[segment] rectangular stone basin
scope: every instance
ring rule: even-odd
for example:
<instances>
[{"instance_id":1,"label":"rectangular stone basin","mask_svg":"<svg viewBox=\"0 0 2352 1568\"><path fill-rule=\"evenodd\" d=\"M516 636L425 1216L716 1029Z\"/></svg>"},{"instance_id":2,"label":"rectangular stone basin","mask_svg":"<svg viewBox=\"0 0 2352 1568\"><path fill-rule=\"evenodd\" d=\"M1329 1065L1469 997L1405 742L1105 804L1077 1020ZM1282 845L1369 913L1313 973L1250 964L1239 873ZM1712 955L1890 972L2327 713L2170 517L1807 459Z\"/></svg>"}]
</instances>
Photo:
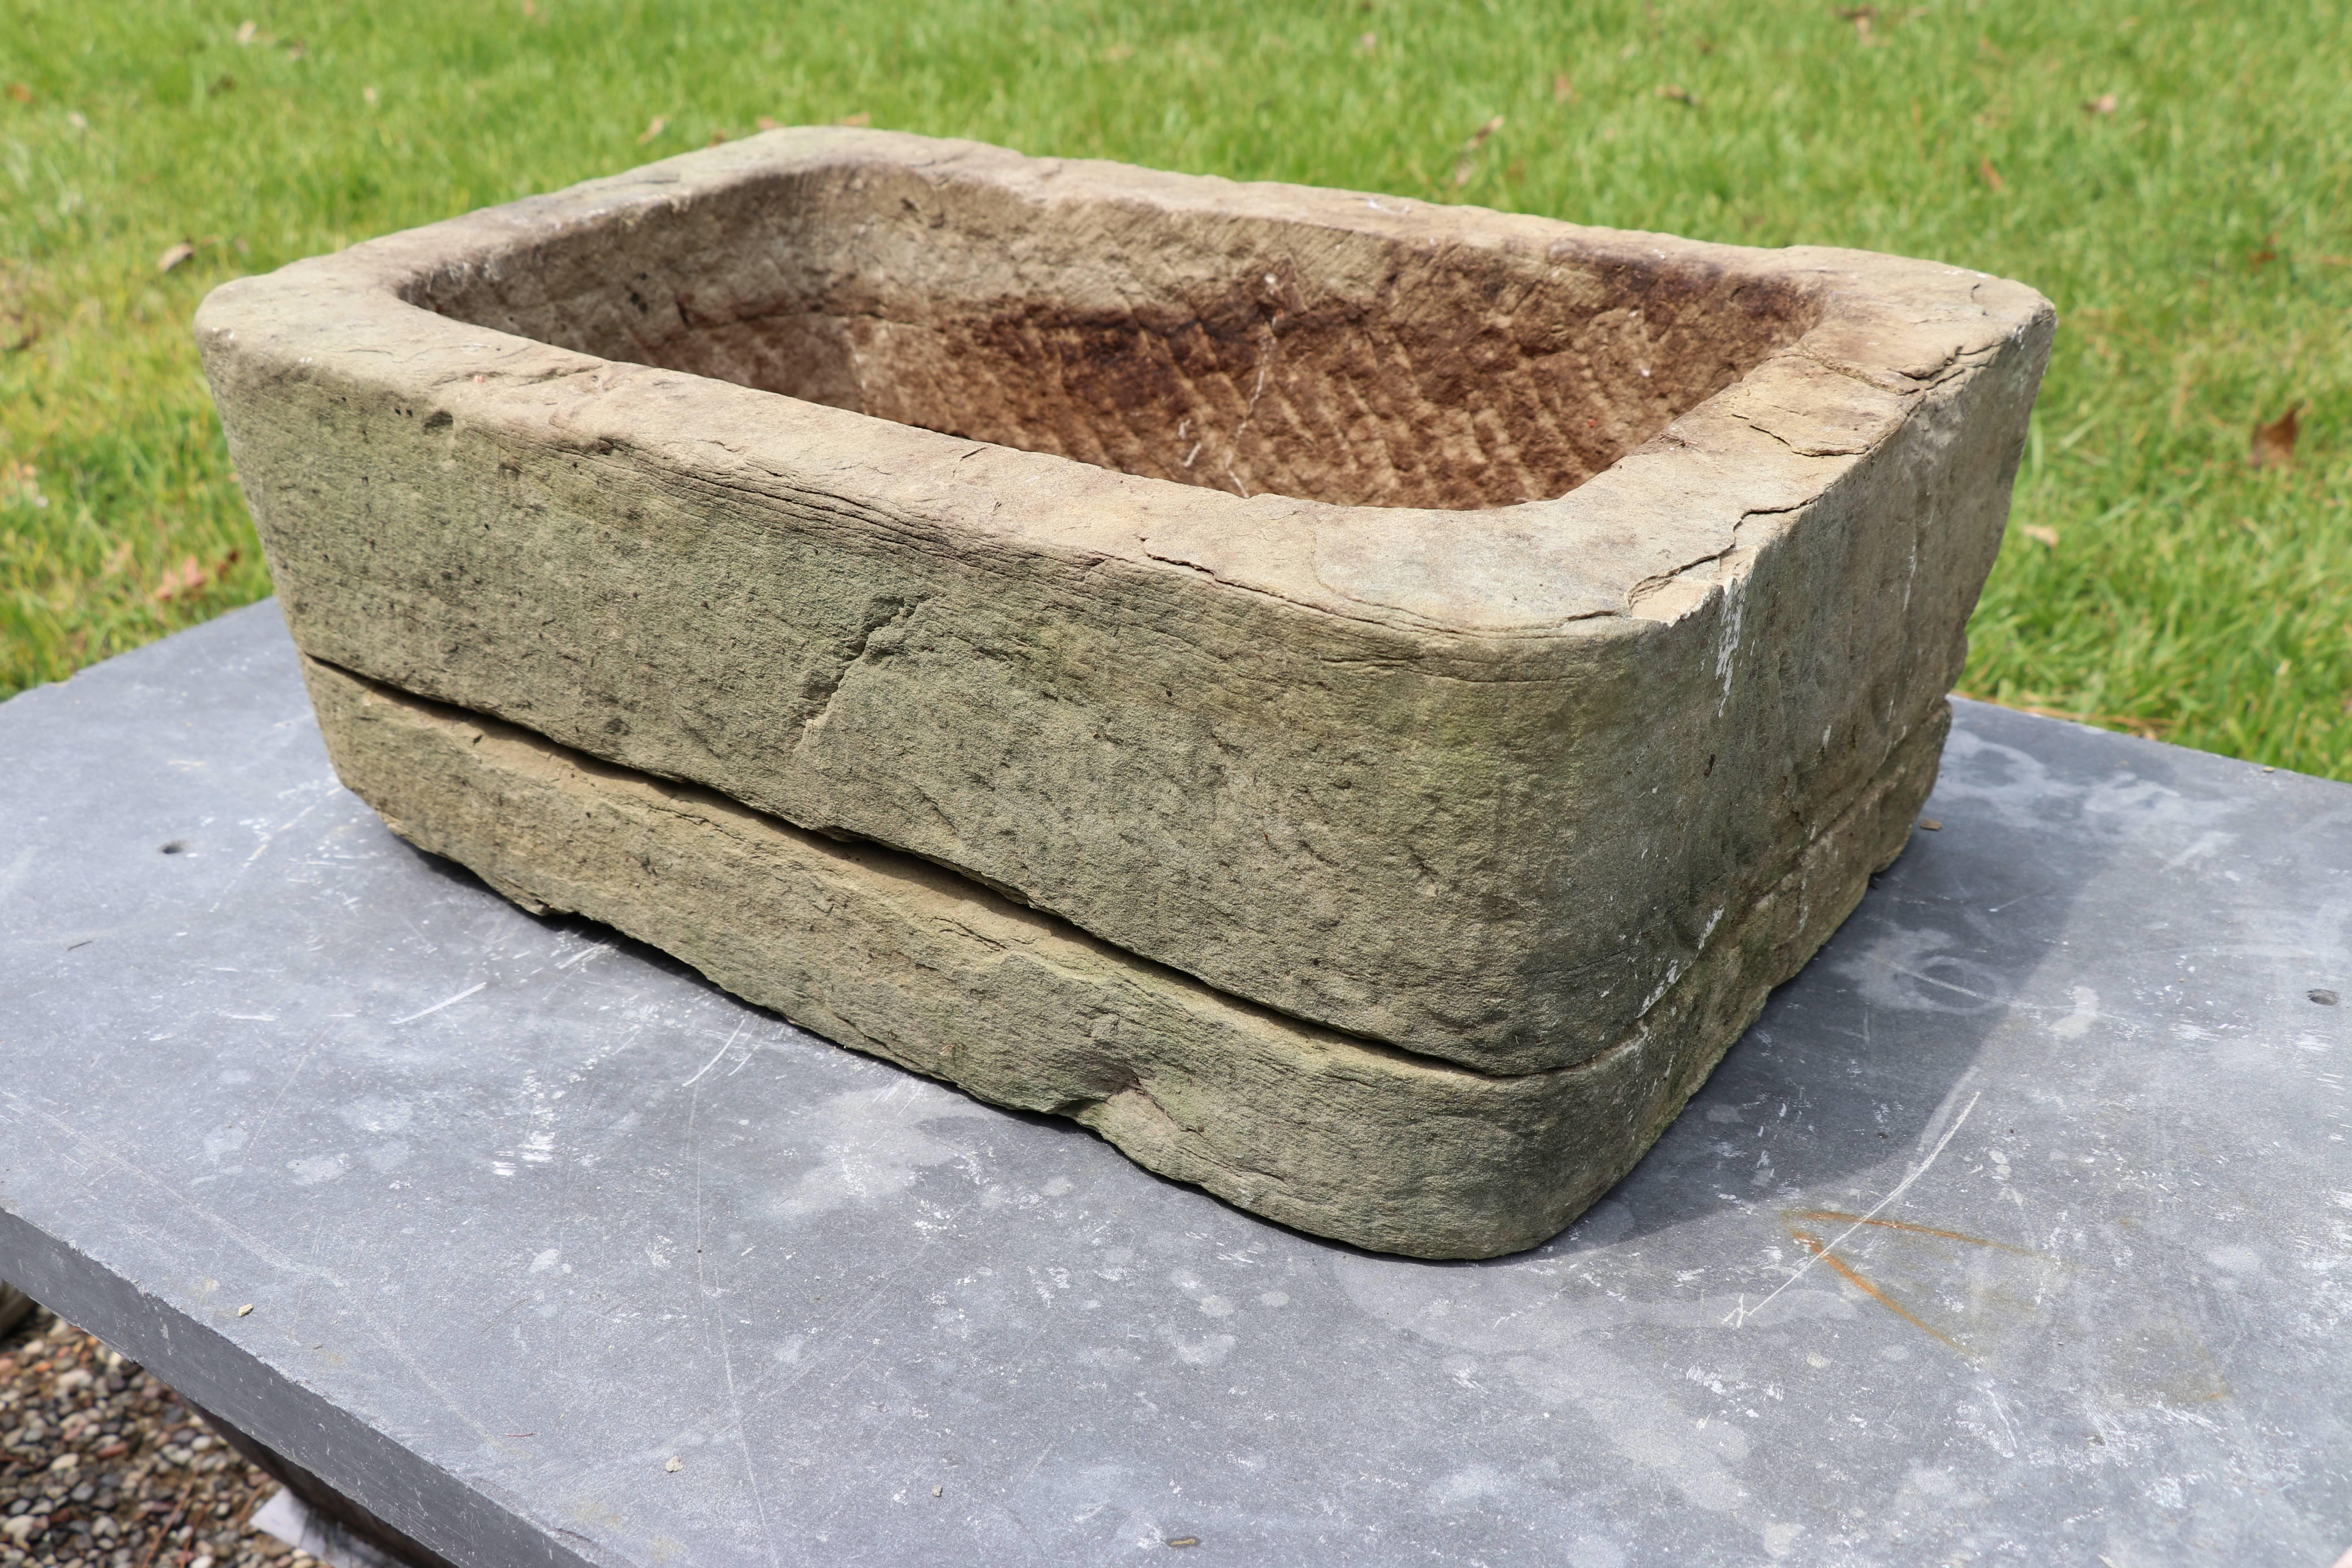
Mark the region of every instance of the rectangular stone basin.
<instances>
[{"instance_id":1,"label":"rectangular stone basin","mask_svg":"<svg viewBox=\"0 0 2352 1568\"><path fill-rule=\"evenodd\" d=\"M810 1027L1006 1103L1078 1117L1149 1166L1319 1235L1427 1256L1486 1256L1545 1239L1617 1179L1901 846L1932 779L1968 616L1993 557L2054 316L2033 290L1963 268L1847 251L1745 249L1360 194L1196 178L877 132L793 129L392 237L215 290L197 319L207 369L339 771L404 833L529 905L604 919Z\"/></svg>"}]
</instances>

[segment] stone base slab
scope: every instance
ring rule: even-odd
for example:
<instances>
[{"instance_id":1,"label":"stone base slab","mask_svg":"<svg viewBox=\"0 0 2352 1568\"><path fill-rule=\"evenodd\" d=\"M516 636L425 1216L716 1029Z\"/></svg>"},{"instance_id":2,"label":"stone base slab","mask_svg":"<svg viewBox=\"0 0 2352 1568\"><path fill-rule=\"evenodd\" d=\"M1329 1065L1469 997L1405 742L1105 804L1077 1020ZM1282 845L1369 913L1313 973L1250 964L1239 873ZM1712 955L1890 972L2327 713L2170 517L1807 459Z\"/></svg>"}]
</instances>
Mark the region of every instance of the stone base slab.
<instances>
[{"instance_id":1,"label":"stone base slab","mask_svg":"<svg viewBox=\"0 0 2352 1568\"><path fill-rule=\"evenodd\" d=\"M908 854L803 831L701 787L651 777L584 756L513 725L425 700L305 658L305 676L338 774L412 844L458 862L533 912L577 911L677 956L725 989L830 1039L953 1084L991 1103L1076 1119L1146 1167L1283 1224L1376 1250L1432 1258L1486 1258L1537 1245L1559 1232L1631 1169L1761 1009L1769 989L1795 973L1859 901L1870 874L1895 859L1933 782L1949 711L1940 703L1811 840L1794 869L1697 953L1617 1046L1575 1066L1517 1076L1490 1076L1301 1022L1234 998Z\"/></svg>"}]
</instances>

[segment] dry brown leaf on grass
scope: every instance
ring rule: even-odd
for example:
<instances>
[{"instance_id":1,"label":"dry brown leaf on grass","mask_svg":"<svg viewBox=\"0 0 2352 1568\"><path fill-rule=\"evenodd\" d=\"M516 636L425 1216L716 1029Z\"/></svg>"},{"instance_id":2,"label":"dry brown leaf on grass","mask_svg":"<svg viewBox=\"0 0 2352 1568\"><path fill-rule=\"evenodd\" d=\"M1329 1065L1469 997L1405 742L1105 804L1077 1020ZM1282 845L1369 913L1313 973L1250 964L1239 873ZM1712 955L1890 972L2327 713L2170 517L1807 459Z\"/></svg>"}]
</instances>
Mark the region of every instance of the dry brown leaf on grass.
<instances>
[{"instance_id":1,"label":"dry brown leaf on grass","mask_svg":"<svg viewBox=\"0 0 2352 1568\"><path fill-rule=\"evenodd\" d=\"M1551 86L1553 100L1557 103L1566 103L1573 100L1577 95L1572 80L1566 73L1555 73Z\"/></svg>"},{"instance_id":2,"label":"dry brown leaf on grass","mask_svg":"<svg viewBox=\"0 0 2352 1568\"><path fill-rule=\"evenodd\" d=\"M184 557L179 564L168 570L149 596L155 603L166 603L201 589L208 580L208 575L194 555Z\"/></svg>"},{"instance_id":3,"label":"dry brown leaf on grass","mask_svg":"<svg viewBox=\"0 0 2352 1568\"><path fill-rule=\"evenodd\" d=\"M2302 404L2290 406L2280 417L2266 424L2257 422L2252 429L2248 456L2249 464L2255 468L2284 468L2292 464L2299 435L2299 413Z\"/></svg>"},{"instance_id":4,"label":"dry brown leaf on grass","mask_svg":"<svg viewBox=\"0 0 2352 1568\"><path fill-rule=\"evenodd\" d=\"M34 97L33 91L29 85L21 81L8 83L5 90L8 97L21 104L29 104Z\"/></svg>"},{"instance_id":5,"label":"dry brown leaf on grass","mask_svg":"<svg viewBox=\"0 0 2352 1568\"><path fill-rule=\"evenodd\" d=\"M2021 525L2020 531L2027 538L2046 547L2055 548L2060 541L2060 534L2053 529L2041 525Z\"/></svg>"},{"instance_id":6,"label":"dry brown leaf on grass","mask_svg":"<svg viewBox=\"0 0 2352 1568\"><path fill-rule=\"evenodd\" d=\"M782 129L782 122L771 117L762 115L757 118L755 123L758 130L762 132Z\"/></svg>"},{"instance_id":7,"label":"dry brown leaf on grass","mask_svg":"<svg viewBox=\"0 0 2352 1568\"><path fill-rule=\"evenodd\" d=\"M38 485L37 470L31 463L0 462L0 504L24 504L35 510L45 510L50 502Z\"/></svg>"},{"instance_id":8,"label":"dry brown leaf on grass","mask_svg":"<svg viewBox=\"0 0 2352 1568\"><path fill-rule=\"evenodd\" d=\"M636 139L637 144L641 146L648 144L662 134L667 124L667 116L657 115L651 120L646 128Z\"/></svg>"},{"instance_id":9,"label":"dry brown leaf on grass","mask_svg":"<svg viewBox=\"0 0 2352 1568\"><path fill-rule=\"evenodd\" d=\"M158 271L167 273L192 258L196 253L196 246L191 241L183 240L166 248L157 257L156 267Z\"/></svg>"},{"instance_id":10,"label":"dry brown leaf on grass","mask_svg":"<svg viewBox=\"0 0 2352 1568\"><path fill-rule=\"evenodd\" d=\"M216 566L208 570L201 565L194 555L188 555L167 572L150 595L153 602L161 604L189 596L225 578L239 559L240 552L232 550Z\"/></svg>"},{"instance_id":11,"label":"dry brown leaf on grass","mask_svg":"<svg viewBox=\"0 0 2352 1568\"><path fill-rule=\"evenodd\" d=\"M1980 157L1978 173L1980 178L1992 192L1999 193L2005 188L2005 181L1988 156Z\"/></svg>"},{"instance_id":12,"label":"dry brown leaf on grass","mask_svg":"<svg viewBox=\"0 0 2352 1568\"><path fill-rule=\"evenodd\" d=\"M873 119L869 111L858 111L836 120L835 124L843 127L860 128L870 126Z\"/></svg>"},{"instance_id":13,"label":"dry brown leaf on grass","mask_svg":"<svg viewBox=\"0 0 2352 1568\"><path fill-rule=\"evenodd\" d=\"M1701 100L1686 89L1678 84L1661 84L1654 89L1655 95L1661 99L1681 103L1695 110L1703 107Z\"/></svg>"},{"instance_id":14,"label":"dry brown leaf on grass","mask_svg":"<svg viewBox=\"0 0 2352 1568\"><path fill-rule=\"evenodd\" d=\"M258 32L257 24L250 18L241 23L235 34L236 42L241 47L249 47L255 42Z\"/></svg>"},{"instance_id":15,"label":"dry brown leaf on grass","mask_svg":"<svg viewBox=\"0 0 2352 1568\"><path fill-rule=\"evenodd\" d=\"M2115 92L2106 92L2094 99L2084 100L2082 107L2086 113L2102 116L2112 115L2118 109L2119 100Z\"/></svg>"},{"instance_id":16,"label":"dry brown leaf on grass","mask_svg":"<svg viewBox=\"0 0 2352 1568\"><path fill-rule=\"evenodd\" d=\"M1475 174L1478 157L1486 142L1505 125L1505 116L1498 114L1492 117L1475 132L1462 149L1454 172L1453 182L1457 188L1468 184Z\"/></svg>"},{"instance_id":17,"label":"dry brown leaf on grass","mask_svg":"<svg viewBox=\"0 0 2352 1568\"><path fill-rule=\"evenodd\" d=\"M1377 51L1379 45L1378 33L1368 31L1360 34L1357 40L1357 48L1366 54L1371 54Z\"/></svg>"}]
</instances>

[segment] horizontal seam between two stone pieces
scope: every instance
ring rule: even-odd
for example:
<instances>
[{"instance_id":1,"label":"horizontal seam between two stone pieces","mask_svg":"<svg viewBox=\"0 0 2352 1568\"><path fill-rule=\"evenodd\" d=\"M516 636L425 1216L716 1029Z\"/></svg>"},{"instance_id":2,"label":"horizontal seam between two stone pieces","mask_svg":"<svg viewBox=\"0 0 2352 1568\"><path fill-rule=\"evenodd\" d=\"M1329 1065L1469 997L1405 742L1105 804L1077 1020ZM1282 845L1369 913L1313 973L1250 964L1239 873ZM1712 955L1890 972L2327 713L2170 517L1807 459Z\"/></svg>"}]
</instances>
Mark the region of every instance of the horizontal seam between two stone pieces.
<instances>
[{"instance_id":1,"label":"horizontal seam between two stone pieces","mask_svg":"<svg viewBox=\"0 0 2352 1568\"><path fill-rule=\"evenodd\" d=\"M1118 961L1148 969L1169 984L1223 1006L1265 1017L1305 1033L1327 1048L1360 1052L1418 1070L1499 1084L1560 1078L1602 1068L1612 1058L1639 1045L1649 1034L1643 1029L1575 1062L1525 1073L1494 1073L1334 1027L1216 987L1194 975L1109 942L1053 912L1015 900L954 866L865 836L814 830L749 805L719 791L693 781L653 773L577 751L524 726L467 708L414 693L306 652L303 657L348 679L387 700L422 710L532 746L584 771L632 777L748 817L820 853L832 853L835 845L850 845L920 866L954 884L961 895L984 907L996 905L1049 926L1055 935L1115 956Z\"/></svg>"}]
</instances>

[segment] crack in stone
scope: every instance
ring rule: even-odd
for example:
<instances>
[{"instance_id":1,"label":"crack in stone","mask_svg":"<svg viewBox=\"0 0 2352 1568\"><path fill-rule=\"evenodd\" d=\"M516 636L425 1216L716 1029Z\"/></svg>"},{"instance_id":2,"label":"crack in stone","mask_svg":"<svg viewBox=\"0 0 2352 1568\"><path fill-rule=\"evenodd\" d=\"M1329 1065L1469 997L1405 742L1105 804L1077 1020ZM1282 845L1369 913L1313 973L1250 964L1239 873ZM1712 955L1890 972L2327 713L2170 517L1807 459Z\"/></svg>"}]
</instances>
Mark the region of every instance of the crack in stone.
<instances>
[{"instance_id":1,"label":"crack in stone","mask_svg":"<svg viewBox=\"0 0 2352 1568\"><path fill-rule=\"evenodd\" d=\"M888 635L902 626L930 595L880 595L869 603L855 637L839 649L832 668L813 670L803 679L803 698L816 704L816 710L803 722L801 738L795 749L805 745L823 730L833 710L834 701L850 671L872 654L877 658L886 657L898 647L904 637ZM885 640L877 647L877 636Z\"/></svg>"}]
</instances>

